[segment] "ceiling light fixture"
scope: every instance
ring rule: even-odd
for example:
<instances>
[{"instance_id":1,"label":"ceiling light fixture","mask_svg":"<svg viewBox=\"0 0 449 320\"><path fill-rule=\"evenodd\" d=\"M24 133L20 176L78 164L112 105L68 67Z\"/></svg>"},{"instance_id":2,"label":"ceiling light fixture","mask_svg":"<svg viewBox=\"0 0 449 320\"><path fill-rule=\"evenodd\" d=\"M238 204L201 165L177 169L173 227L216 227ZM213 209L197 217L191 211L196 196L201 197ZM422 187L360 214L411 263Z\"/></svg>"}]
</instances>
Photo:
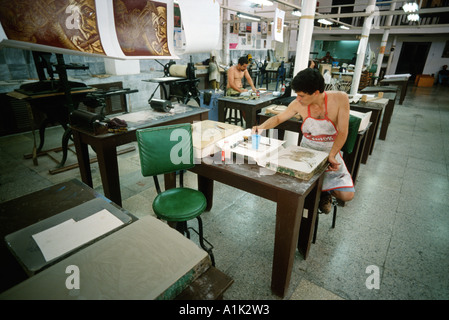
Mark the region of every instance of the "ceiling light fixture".
<instances>
[{"instance_id":1,"label":"ceiling light fixture","mask_svg":"<svg viewBox=\"0 0 449 320\"><path fill-rule=\"evenodd\" d=\"M419 19L419 14L410 14L408 15L407 16L407 20L410 21L418 21Z\"/></svg>"},{"instance_id":2,"label":"ceiling light fixture","mask_svg":"<svg viewBox=\"0 0 449 320\"><path fill-rule=\"evenodd\" d=\"M301 17L301 13L298 9L294 9L296 10L293 10L292 15L299 17Z\"/></svg>"},{"instance_id":3,"label":"ceiling light fixture","mask_svg":"<svg viewBox=\"0 0 449 320\"><path fill-rule=\"evenodd\" d=\"M326 25L331 25L334 23L325 19L320 19L319 18L318 23Z\"/></svg>"},{"instance_id":4,"label":"ceiling light fixture","mask_svg":"<svg viewBox=\"0 0 449 320\"><path fill-rule=\"evenodd\" d=\"M344 25L340 25L339 27L340 29L349 30L350 28Z\"/></svg>"},{"instance_id":5,"label":"ceiling light fixture","mask_svg":"<svg viewBox=\"0 0 449 320\"><path fill-rule=\"evenodd\" d=\"M419 8L418 4L415 2L410 2L403 5L403 10L405 13L409 13L407 16L407 20L410 21L417 21L419 20L419 16L418 12Z\"/></svg>"},{"instance_id":6,"label":"ceiling light fixture","mask_svg":"<svg viewBox=\"0 0 449 320\"><path fill-rule=\"evenodd\" d=\"M407 13L416 12L417 12L419 8L417 3L415 2L411 2L403 5L403 11Z\"/></svg>"},{"instance_id":7,"label":"ceiling light fixture","mask_svg":"<svg viewBox=\"0 0 449 320\"><path fill-rule=\"evenodd\" d=\"M260 21L260 18L256 17L243 14L239 13L238 12L237 16L242 19L249 19L257 21Z\"/></svg>"}]
</instances>

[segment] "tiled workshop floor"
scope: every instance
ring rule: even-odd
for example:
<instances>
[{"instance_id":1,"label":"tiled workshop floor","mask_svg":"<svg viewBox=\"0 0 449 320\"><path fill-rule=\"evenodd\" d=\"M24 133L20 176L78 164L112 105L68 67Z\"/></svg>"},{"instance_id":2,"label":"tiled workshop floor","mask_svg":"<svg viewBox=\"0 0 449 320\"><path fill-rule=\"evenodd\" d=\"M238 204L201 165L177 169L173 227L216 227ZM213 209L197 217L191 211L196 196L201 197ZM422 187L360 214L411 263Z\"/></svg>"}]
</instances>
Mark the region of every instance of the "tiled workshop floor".
<instances>
[{"instance_id":1,"label":"tiled workshop floor","mask_svg":"<svg viewBox=\"0 0 449 320\"><path fill-rule=\"evenodd\" d=\"M377 140L374 150L366 165L361 165L354 200L343 207L339 207L336 228L331 230L331 215L321 215L316 243L312 245L310 256L306 261L298 252L295 257L290 289L285 299L449 299L449 87L437 86L421 89L410 84L403 106L396 103L386 141ZM275 203L220 184L216 183L213 209L203 214L206 237L214 246L216 266L234 279L234 283L225 294L225 299L279 299L270 289L275 219ZM47 157L39 157L39 166L34 166L31 160L24 160L23 155L32 151L32 133L26 133L0 138L0 202L5 201L72 178L80 178L78 168L52 176L48 171L56 164ZM152 179L141 177L138 154L134 151L119 156L121 186L124 208L139 217L152 213L151 202L155 195ZM45 149L59 146L63 129L57 128L47 129ZM380 288L369 290L365 284L368 278L367 267L377 267L380 273ZM94 187L102 193L102 187L97 164L92 164ZM187 172L187 185L196 187L196 175ZM76 162L75 154L71 154L67 163Z\"/></svg>"}]
</instances>

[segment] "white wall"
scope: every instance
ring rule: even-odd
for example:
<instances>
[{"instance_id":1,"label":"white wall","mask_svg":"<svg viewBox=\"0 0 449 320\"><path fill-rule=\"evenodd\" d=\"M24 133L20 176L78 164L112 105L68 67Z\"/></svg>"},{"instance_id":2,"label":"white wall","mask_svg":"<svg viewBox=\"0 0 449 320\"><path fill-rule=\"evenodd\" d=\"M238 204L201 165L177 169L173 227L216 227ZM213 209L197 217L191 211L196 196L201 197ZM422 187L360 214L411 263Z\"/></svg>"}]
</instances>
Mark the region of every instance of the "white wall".
<instances>
[{"instance_id":1,"label":"white wall","mask_svg":"<svg viewBox=\"0 0 449 320\"><path fill-rule=\"evenodd\" d=\"M389 54L394 38L397 37L396 45L390 69L392 74L394 74L399 58L403 42L432 42L424 68L423 74L436 74L444 64L449 65L449 58L441 58L446 42L449 41L449 35L412 36L406 35L398 35L390 34L386 47L385 54ZM339 37L327 35L314 35L312 39L312 49L315 40L335 41L344 40L355 40L357 36L351 35L344 35ZM370 49L374 51L377 57L380 47L382 36L381 34L371 34L369 38ZM296 45L296 40L291 39L293 43L290 44L290 48Z\"/></svg>"},{"instance_id":2,"label":"white wall","mask_svg":"<svg viewBox=\"0 0 449 320\"><path fill-rule=\"evenodd\" d=\"M446 41L441 40L439 41L432 42L427 59L423 72L423 74L435 74L435 77L443 65L449 65L449 58L443 58L441 57L445 46L446 45Z\"/></svg>"}]
</instances>

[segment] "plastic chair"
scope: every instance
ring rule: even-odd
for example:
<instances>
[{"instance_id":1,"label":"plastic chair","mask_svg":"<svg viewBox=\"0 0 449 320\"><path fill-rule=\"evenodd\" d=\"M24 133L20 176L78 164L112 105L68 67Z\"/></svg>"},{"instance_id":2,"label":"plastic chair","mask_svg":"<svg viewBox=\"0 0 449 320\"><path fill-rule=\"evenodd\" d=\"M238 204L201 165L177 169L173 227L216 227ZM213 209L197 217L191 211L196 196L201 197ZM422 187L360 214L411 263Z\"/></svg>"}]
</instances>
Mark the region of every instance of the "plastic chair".
<instances>
[{"instance_id":1,"label":"plastic chair","mask_svg":"<svg viewBox=\"0 0 449 320\"><path fill-rule=\"evenodd\" d=\"M212 251L213 247L203 236L203 230L202 221L200 216L206 208L207 200L202 192L189 188L183 187L183 171L194 167L193 156L192 131L192 124L176 124L178 125L163 126L138 130L136 132L138 146L141 165L141 171L143 176L152 176L154 180L157 195L153 202L152 207L157 217L168 222L170 226L174 226L178 231L190 238L189 228L194 231L199 235L200 246L209 254L213 265L215 265L214 257ZM157 175L164 174L175 173L179 173L180 181L180 187L161 191ZM197 218L198 222L198 231L187 227L187 221ZM209 244L209 248L204 244L204 240Z\"/></svg>"}]
</instances>

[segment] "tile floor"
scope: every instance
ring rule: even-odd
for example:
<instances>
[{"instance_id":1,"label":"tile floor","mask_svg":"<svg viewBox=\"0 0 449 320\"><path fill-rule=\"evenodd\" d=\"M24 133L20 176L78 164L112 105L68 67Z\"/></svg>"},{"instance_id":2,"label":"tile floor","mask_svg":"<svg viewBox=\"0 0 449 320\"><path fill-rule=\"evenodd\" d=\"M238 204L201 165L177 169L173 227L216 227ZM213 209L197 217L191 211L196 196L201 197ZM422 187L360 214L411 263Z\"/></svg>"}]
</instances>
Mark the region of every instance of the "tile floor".
<instances>
[{"instance_id":1,"label":"tile floor","mask_svg":"<svg viewBox=\"0 0 449 320\"><path fill-rule=\"evenodd\" d=\"M429 88L420 88L410 85L403 105L396 104L386 141L376 140L374 151L366 165L362 165L357 182L355 199L344 207L339 207L336 228L331 230L331 215L321 215L317 240L312 246L309 258L305 261L300 254L296 253L290 288L285 299L449 299L449 158L449 87L436 86ZM279 299L270 289L275 219L275 203L217 183L213 209L203 215L206 236L214 245L216 266L234 279L234 283L225 294L225 299ZM34 166L31 160L24 160L23 155L32 151L32 133L0 137L0 202L14 198L72 178L81 179L77 168L53 176L47 171L56 165L49 157L39 157L39 166ZM152 179L141 177L137 151L119 155L119 161L123 207L139 217L151 214L151 202L155 195ZM62 129L56 127L47 129L45 149L59 146ZM102 193L102 188L97 164L92 164L94 187ZM187 185L196 187L196 176L187 172ZM379 271L379 286L368 290L367 285L376 286L375 271ZM70 154L67 163L76 162L75 154Z\"/></svg>"}]
</instances>

